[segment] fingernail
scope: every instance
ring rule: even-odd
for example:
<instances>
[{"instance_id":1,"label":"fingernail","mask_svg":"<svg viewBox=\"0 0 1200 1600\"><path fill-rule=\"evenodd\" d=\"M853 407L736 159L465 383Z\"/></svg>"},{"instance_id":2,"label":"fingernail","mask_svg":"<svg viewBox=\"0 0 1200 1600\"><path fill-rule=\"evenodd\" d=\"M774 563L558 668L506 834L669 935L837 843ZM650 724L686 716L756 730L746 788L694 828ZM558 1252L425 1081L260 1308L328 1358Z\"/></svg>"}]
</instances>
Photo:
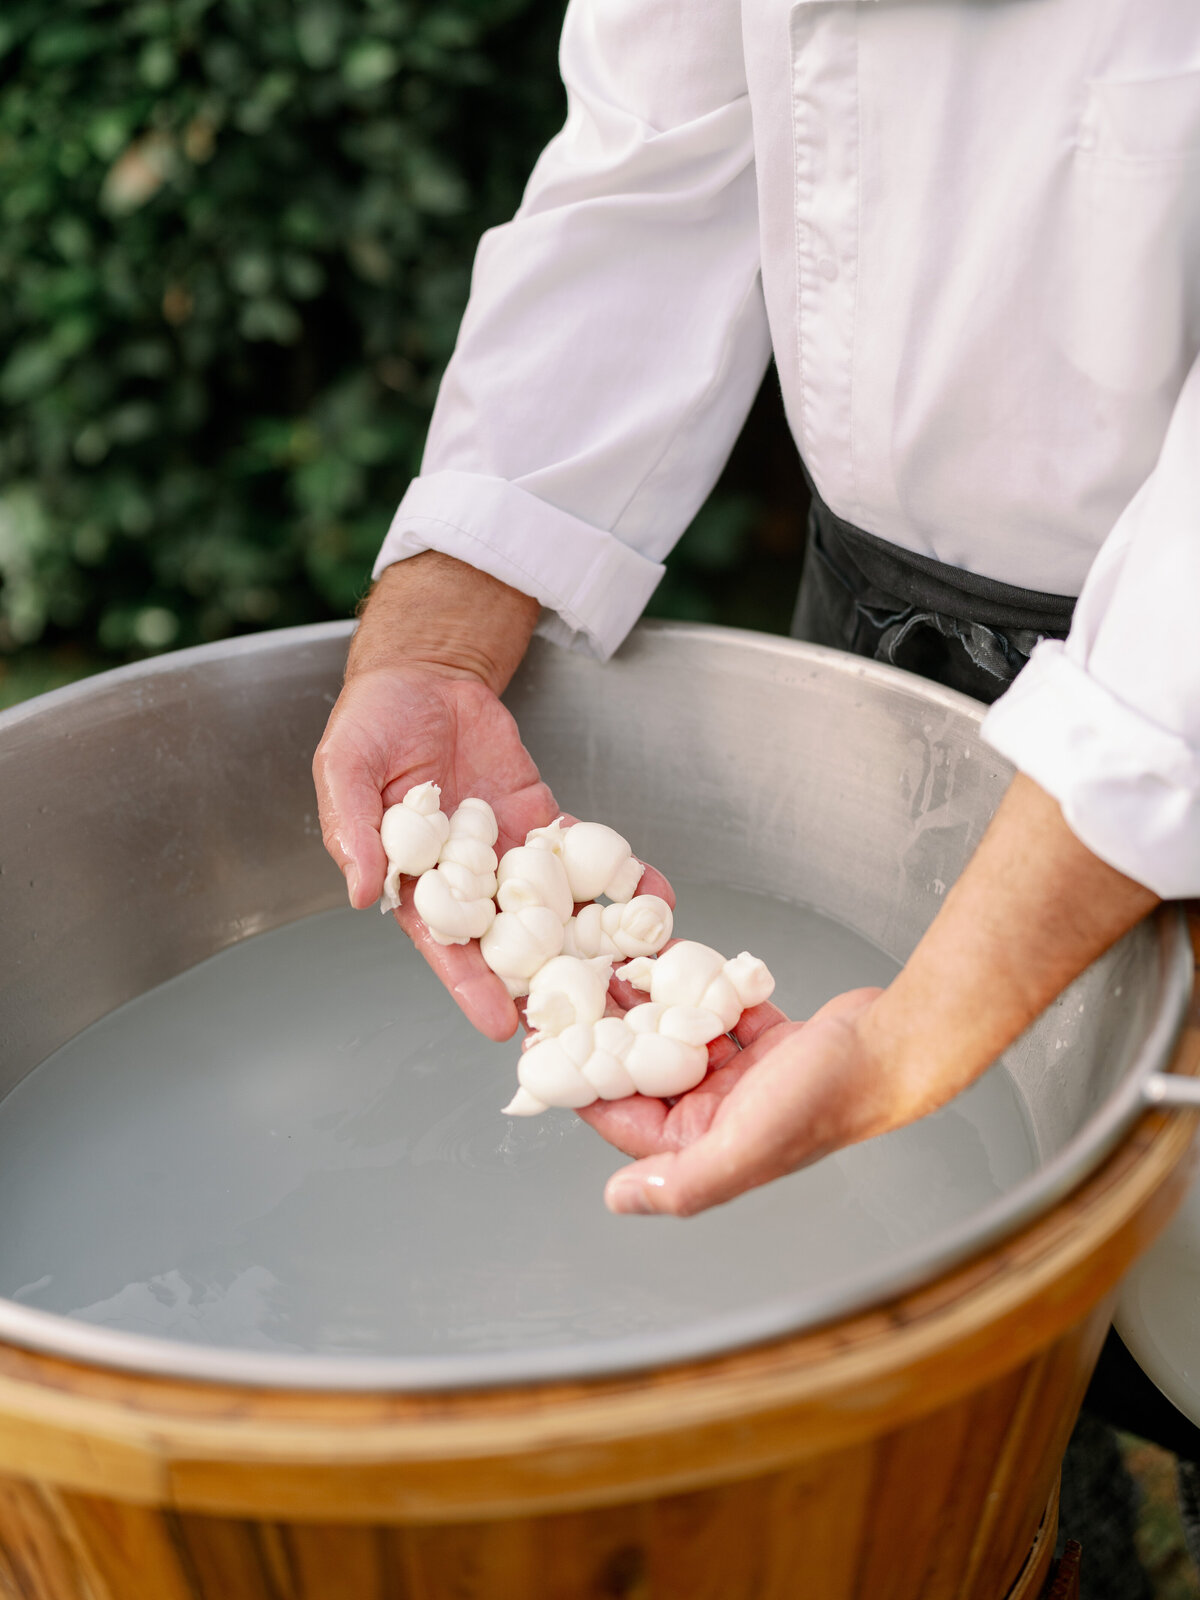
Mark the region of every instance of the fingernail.
<instances>
[{"instance_id":1,"label":"fingernail","mask_svg":"<svg viewBox=\"0 0 1200 1600\"><path fill-rule=\"evenodd\" d=\"M349 863L343 870L351 906L354 907L356 897L360 883L360 876L357 868L353 863Z\"/></svg>"},{"instance_id":2,"label":"fingernail","mask_svg":"<svg viewBox=\"0 0 1200 1600\"><path fill-rule=\"evenodd\" d=\"M656 1215L654 1207L650 1204L643 1181L637 1178L616 1176L610 1181L606 1189L605 1199L609 1210L615 1214L631 1214ZM657 1184L663 1184L660 1178Z\"/></svg>"}]
</instances>

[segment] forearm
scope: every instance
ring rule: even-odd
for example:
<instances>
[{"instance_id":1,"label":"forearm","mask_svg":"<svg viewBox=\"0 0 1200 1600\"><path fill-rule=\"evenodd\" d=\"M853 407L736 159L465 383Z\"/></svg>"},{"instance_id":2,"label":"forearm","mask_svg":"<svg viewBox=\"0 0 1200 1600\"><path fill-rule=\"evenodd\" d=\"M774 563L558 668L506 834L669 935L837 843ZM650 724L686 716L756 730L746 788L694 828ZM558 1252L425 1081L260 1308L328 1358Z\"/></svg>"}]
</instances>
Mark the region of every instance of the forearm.
<instances>
[{"instance_id":1,"label":"forearm","mask_svg":"<svg viewBox=\"0 0 1200 1600\"><path fill-rule=\"evenodd\" d=\"M1028 778L1018 774L976 852L903 971L865 1015L861 1027L868 1050L895 1077L897 1090L915 1116L945 1101L980 1074L1079 973L1158 904L1158 896L1093 855L1066 826L1057 802Z\"/></svg>"},{"instance_id":2,"label":"forearm","mask_svg":"<svg viewBox=\"0 0 1200 1600\"><path fill-rule=\"evenodd\" d=\"M386 568L364 606L351 646L346 672L347 680L376 669L421 663L436 667L442 674L476 678L500 695L527 649L540 610L537 601L483 572L440 552L428 551Z\"/></svg>"}]
</instances>

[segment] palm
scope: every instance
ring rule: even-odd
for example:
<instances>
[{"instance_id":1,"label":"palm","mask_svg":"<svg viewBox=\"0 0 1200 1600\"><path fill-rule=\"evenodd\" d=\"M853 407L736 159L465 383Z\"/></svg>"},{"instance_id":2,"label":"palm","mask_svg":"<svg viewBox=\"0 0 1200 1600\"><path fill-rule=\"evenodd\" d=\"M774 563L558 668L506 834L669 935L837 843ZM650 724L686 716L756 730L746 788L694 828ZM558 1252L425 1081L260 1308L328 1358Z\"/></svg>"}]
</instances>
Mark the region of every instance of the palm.
<instances>
[{"instance_id":1,"label":"palm","mask_svg":"<svg viewBox=\"0 0 1200 1600\"><path fill-rule=\"evenodd\" d=\"M709 1047L709 1074L698 1086L671 1102L640 1095L614 1101L597 1101L577 1113L603 1137L626 1154L639 1158L686 1149L721 1126L747 1099L756 1097L751 1069L767 1050L803 1024L789 1021L771 1005L755 1009L770 1016L761 1032L743 1049L728 1036L722 1036Z\"/></svg>"},{"instance_id":2,"label":"palm","mask_svg":"<svg viewBox=\"0 0 1200 1600\"><path fill-rule=\"evenodd\" d=\"M383 811L414 785L431 780L441 786L443 808L452 809L469 794L487 800L497 816L500 852L523 841L528 830L551 822L557 813L554 800L522 743L514 720L495 695L476 679L443 674L423 667L403 666L360 673L343 689L313 764L326 847L347 871L352 905L365 908L380 895L388 863L378 834ZM441 946L432 941L411 906L412 883L407 884L397 917L474 1023L493 1038L508 1038L518 1025L515 1007L498 979L485 967L477 945Z\"/></svg>"},{"instance_id":3,"label":"palm","mask_svg":"<svg viewBox=\"0 0 1200 1600\"><path fill-rule=\"evenodd\" d=\"M501 850L522 841L530 828L543 825L556 815L554 799L521 741L515 721L497 697L478 680L445 676L407 667L359 675L345 693L339 733L343 741L350 741L379 798L379 811L370 818L374 835L383 808L400 800L412 785L432 780L442 788L442 808L451 810L469 795L487 800L498 818Z\"/></svg>"},{"instance_id":4,"label":"palm","mask_svg":"<svg viewBox=\"0 0 1200 1600\"><path fill-rule=\"evenodd\" d=\"M597 1102L579 1113L596 1131L639 1163L614 1177L610 1196L654 1183L647 1206L617 1209L653 1209L685 1214L717 1204L819 1158L830 1150L896 1125L897 1111L889 1085L875 1074L873 1064L858 1046L854 1023L878 991L858 990L835 998L807 1023L791 1022L769 1003L745 1013L733 1035L710 1046L711 1075L673 1104L640 1096L613 1102Z\"/></svg>"}]
</instances>

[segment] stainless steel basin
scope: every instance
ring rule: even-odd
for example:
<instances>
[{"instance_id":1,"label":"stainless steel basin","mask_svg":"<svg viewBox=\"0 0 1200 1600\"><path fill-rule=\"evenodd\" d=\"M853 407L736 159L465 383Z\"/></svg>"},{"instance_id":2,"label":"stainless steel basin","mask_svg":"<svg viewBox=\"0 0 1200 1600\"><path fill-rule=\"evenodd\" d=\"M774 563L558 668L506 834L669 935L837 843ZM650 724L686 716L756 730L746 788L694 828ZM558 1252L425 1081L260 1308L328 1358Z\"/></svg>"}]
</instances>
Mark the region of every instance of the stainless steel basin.
<instances>
[{"instance_id":1,"label":"stainless steel basin","mask_svg":"<svg viewBox=\"0 0 1200 1600\"><path fill-rule=\"evenodd\" d=\"M0 1098L65 1041L114 1008L237 940L343 903L342 880L322 850L308 765L339 684L350 627L337 624L259 635L144 662L44 696L0 717ZM787 897L833 916L903 961L981 836L1012 772L978 737L981 709L966 698L890 669L794 642L709 627L645 623L608 666L536 642L508 697L542 773L574 810L610 821L666 872L695 876L696 861L721 860L720 881ZM1181 918L1167 910L1132 932L1042 1017L1005 1058L1032 1117L1040 1168L986 1211L846 1294L777 1301L767 1316L724 1332L727 1342L759 1338L830 1317L929 1277L1052 1205L1111 1149L1148 1099L1164 1095L1162 1077L1186 1007L1191 963ZM209 1362L202 1351L140 1343L0 1299L0 1337L95 1360L268 1381L358 1385L445 1381L367 1360L358 1365ZM617 1354L615 1366L672 1358L671 1351ZM519 1376L501 1363L474 1381Z\"/></svg>"}]
</instances>

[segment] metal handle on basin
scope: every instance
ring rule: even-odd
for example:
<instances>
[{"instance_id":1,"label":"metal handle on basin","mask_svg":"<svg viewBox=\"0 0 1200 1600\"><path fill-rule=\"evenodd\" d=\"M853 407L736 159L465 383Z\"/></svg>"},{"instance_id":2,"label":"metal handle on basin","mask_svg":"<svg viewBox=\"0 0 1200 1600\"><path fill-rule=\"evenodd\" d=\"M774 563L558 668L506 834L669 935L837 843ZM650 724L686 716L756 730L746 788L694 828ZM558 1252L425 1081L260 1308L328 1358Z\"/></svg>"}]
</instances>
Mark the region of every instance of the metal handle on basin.
<instances>
[{"instance_id":1,"label":"metal handle on basin","mask_svg":"<svg viewBox=\"0 0 1200 1600\"><path fill-rule=\"evenodd\" d=\"M1144 1086L1144 1097L1147 1105L1166 1108L1200 1108L1200 1079L1178 1074L1161 1072L1150 1074L1146 1079Z\"/></svg>"}]
</instances>

